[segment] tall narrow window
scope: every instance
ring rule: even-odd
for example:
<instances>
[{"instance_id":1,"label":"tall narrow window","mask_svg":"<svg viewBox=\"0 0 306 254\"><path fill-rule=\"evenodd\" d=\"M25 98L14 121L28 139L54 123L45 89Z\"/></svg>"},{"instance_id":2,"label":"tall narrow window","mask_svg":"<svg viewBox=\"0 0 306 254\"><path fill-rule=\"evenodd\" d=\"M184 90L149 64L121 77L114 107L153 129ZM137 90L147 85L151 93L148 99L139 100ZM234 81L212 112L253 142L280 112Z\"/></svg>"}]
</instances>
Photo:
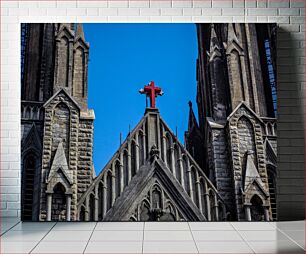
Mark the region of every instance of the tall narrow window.
<instances>
[{"instance_id":1,"label":"tall narrow window","mask_svg":"<svg viewBox=\"0 0 306 254\"><path fill-rule=\"evenodd\" d=\"M277 116L277 86L275 76L275 72L273 67L271 50L270 43L270 42L267 38L264 42L265 48L266 58L267 62L268 74L270 86L271 87L272 99L273 106L275 117Z\"/></svg>"}]
</instances>

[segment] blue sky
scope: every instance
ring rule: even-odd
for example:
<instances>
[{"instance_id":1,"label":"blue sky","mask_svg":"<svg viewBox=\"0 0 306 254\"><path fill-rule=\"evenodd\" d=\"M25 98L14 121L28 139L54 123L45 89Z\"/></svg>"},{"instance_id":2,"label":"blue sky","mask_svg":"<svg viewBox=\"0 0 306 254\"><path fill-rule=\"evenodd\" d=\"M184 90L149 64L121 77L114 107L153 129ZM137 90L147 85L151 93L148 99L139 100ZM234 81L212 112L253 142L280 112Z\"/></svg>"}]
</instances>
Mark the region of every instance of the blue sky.
<instances>
[{"instance_id":1,"label":"blue sky","mask_svg":"<svg viewBox=\"0 0 306 254\"><path fill-rule=\"evenodd\" d=\"M179 139L183 144L184 138L184 132L187 128L189 111L188 104L189 99L195 106L196 90L196 70L197 48L196 28L195 24L84 24L85 39L90 43L88 84L88 107L94 109L96 117L94 124L94 164L97 175L116 151L120 143L120 131L124 140L129 130L129 124L132 130L145 113L145 96L138 93L139 89L146 85L149 81L154 80L156 85L163 89L165 95L157 98L157 105L163 118L174 132L177 126ZM194 107L195 113L197 115L196 107Z\"/></svg>"}]
</instances>

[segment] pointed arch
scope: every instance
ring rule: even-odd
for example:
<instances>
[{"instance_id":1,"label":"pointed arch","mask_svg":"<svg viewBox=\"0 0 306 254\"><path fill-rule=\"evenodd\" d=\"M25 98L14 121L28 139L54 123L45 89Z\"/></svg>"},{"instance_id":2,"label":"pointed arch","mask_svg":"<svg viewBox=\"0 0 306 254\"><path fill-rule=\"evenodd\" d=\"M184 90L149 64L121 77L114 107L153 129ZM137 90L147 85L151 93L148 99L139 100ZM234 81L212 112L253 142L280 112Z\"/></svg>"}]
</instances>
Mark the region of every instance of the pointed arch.
<instances>
[{"instance_id":1,"label":"pointed arch","mask_svg":"<svg viewBox=\"0 0 306 254\"><path fill-rule=\"evenodd\" d=\"M81 222L85 221L85 213L86 213L84 205L82 205L80 209L79 216L79 221L83 221Z\"/></svg>"},{"instance_id":2,"label":"pointed arch","mask_svg":"<svg viewBox=\"0 0 306 254\"><path fill-rule=\"evenodd\" d=\"M145 198L141 203L140 205L139 214L140 221L149 221L151 220L150 213L150 205L149 203Z\"/></svg>"},{"instance_id":3,"label":"pointed arch","mask_svg":"<svg viewBox=\"0 0 306 254\"><path fill-rule=\"evenodd\" d=\"M210 209L211 221L215 221L217 220L215 210L215 208L217 204L215 204L215 194L212 189L209 189L209 197Z\"/></svg>"},{"instance_id":4,"label":"pointed arch","mask_svg":"<svg viewBox=\"0 0 306 254\"><path fill-rule=\"evenodd\" d=\"M136 147L137 145L135 140L132 140L131 145L131 174L132 178L136 173L136 169L137 171L136 166L137 165L136 161L137 157L136 159L136 151L137 147Z\"/></svg>"},{"instance_id":5,"label":"pointed arch","mask_svg":"<svg viewBox=\"0 0 306 254\"><path fill-rule=\"evenodd\" d=\"M181 172L180 161L181 159L180 148L176 143L174 146L174 155L175 171L175 175L178 181L181 183L181 178L182 180Z\"/></svg>"},{"instance_id":6,"label":"pointed arch","mask_svg":"<svg viewBox=\"0 0 306 254\"><path fill-rule=\"evenodd\" d=\"M195 203L198 208L199 206L199 202L197 192L197 180L198 182L197 172L194 166L191 166L191 176L192 194L191 192L193 202Z\"/></svg>"},{"instance_id":7,"label":"pointed arch","mask_svg":"<svg viewBox=\"0 0 306 254\"><path fill-rule=\"evenodd\" d=\"M200 180L200 192L202 193L200 193L202 208L202 212L206 217L207 219L207 210L206 195L207 191L205 181L203 177L201 177Z\"/></svg>"},{"instance_id":8,"label":"pointed arch","mask_svg":"<svg viewBox=\"0 0 306 254\"><path fill-rule=\"evenodd\" d=\"M121 191L120 180L121 175L120 174L120 162L117 160L115 163L115 181L116 185L115 192L116 198L120 196Z\"/></svg>"},{"instance_id":9,"label":"pointed arch","mask_svg":"<svg viewBox=\"0 0 306 254\"><path fill-rule=\"evenodd\" d=\"M166 144L166 162L168 167L171 172L172 170L172 169L171 162L172 164L171 157L172 142L172 138L170 134L168 133L170 132L166 132L165 138Z\"/></svg>"},{"instance_id":10,"label":"pointed arch","mask_svg":"<svg viewBox=\"0 0 306 254\"><path fill-rule=\"evenodd\" d=\"M64 185L60 182L59 182L54 186L53 190L52 199L51 219L53 221L65 221L66 219L66 196L65 194L66 190Z\"/></svg>"},{"instance_id":11,"label":"pointed arch","mask_svg":"<svg viewBox=\"0 0 306 254\"><path fill-rule=\"evenodd\" d=\"M106 189L107 187L106 191L107 197L106 201L107 207L106 211L107 211L111 208L112 204L112 173L110 169L107 173L106 180Z\"/></svg>"},{"instance_id":12,"label":"pointed arch","mask_svg":"<svg viewBox=\"0 0 306 254\"><path fill-rule=\"evenodd\" d=\"M163 205L162 190L158 184L154 184L151 190L151 208L154 209L162 209L163 207Z\"/></svg>"},{"instance_id":13,"label":"pointed arch","mask_svg":"<svg viewBox=\"0 0 306 254\"><path fill-rule=\"evenodd\" d=\"M75 50L74 55L74 59L73 78L73 95L80 98L85 97L86 93L85 80L85 55L84 48L80 46L78 46Z\"/></svg>"},{"instance_id":14,"label":"pointed arch","mask_svg":"<svg viewBox=\"0 0 306 254\"><path fill-rule=\"evenodd\" d=\"M145 160L145 150L144 146L145 142L145 137L142 131L139 131L138 135L139 149L139 166L142 166L144 164Z\"/></svg>"},{"instance_id":15,"label":"pointed arch","mask_svg":"<svg viewBox=\"0 0 306 254\"><path fill-rule=\"evenodd\" d=\"M98 219L100 222L103 218L103 193L104 189L103 187L103 183L101 180L98 185L98 195L99 201L98 206L99 204L98 209Z\"/></svg>"},{"instance_id":16,"label":"pointed arch","mask_svg":"<svg viewBox=\"0 0 306 254\"><path fill-rule=\"evenodd\" d=\"M264 217L263 200L256 194L250 199L251 207L251 220L254 221L264 221Z\"/></svg>"},{"instance_id":17,"label":"pointed arch","mask_svg":"<svg viewBox=\"0 0 306 254\"><path fill-rule=\"evenodd\" d=\"M255 135L254 128L253 124L249 118L244 115L238 119L237 126L238 131L240 159L241 163L241 168L245 170L246 162L246 153L249 151L253 151L252 158L256 167L258 166L257 163L257 155L255 139Z\"/></svg>"},{"instance_id":18,"label":"pointed arch","mask_svg":"<svg viewBox=\"0 0 306 254\"><path fill-rule=\"evenodd\" d=\"M183 174L184 180L185 187L184 185L184 187L186 192L190 195L191 195L190 190L189 172L189 162L187 157L185 154L182 156L183 164L183 168L184 176Z\"/></svg>"},{"instance_id":19,"label":"pointed arch","mask_svg":"<svg viewBox=\"0 0 306 254\"><path fill-rule=\"evenodd\" d=\"M125 149L123 153L123 172L124 186L125 188L128 184L129 178L129 171L128 166L129 168L128 161L128 151Z\"/></svg>"},{"instance_id":20,"label":"pointed arch","mask_svg":"<svg viewBox=\"0 0 306 254\"><path fill-rule=\"evenodd\" d=\"M62 142L65 153L67 160L68 164L69 162L69 153L70 131L70 115L71 115L69 107L63 102L59 102L55 107L53 111L53 123L57 123L56 124L52 124L52 158L53 158L56 151L60 142Z\"/></svg>"},{"instance_id":21,"label":"pointed arch","mask_svg":"<svg viewBox=\"0 0 306 254\"><path fill-rule=\"evenodd\" d=\"M69 78L68 79L69 71L68 72L69 64L69 50L70 52L69 45L69 39L65 34L60 37L60 38L57 45L57 60L58 58L57 65L57 83L58 85L67 87L69 86L68 82ZM58 60L61 59L60 61Z\"/></svg>"},{"instance_id":22,"label":"pointed arch","mask_svg":"<svg viewBox=\"0 0 306 254\"><path fill-rule=\"evenodd\" d=\"M95 219L94 212L95 214L95 197L94 193L90 193L89 204L89 221L94 221Z\"/></svg>"},{"instance_id":23,"label":"pointed arch","mask_svg":"<svg viewBox=\"0 0 306 254\"><path fill-rule=\"evenodd\" d=\"M30 221L35 220L36 215L35 215L33 207L37 207L38 197L38 193L35 192L35 179L37 178L38 172L39 160L37 155L33 150L29 150L23 157L22 170L22 193L21 191L22 197L21 203L22 207L22 219L26 221L26 219Z\"/></svg>"}]
</instances>

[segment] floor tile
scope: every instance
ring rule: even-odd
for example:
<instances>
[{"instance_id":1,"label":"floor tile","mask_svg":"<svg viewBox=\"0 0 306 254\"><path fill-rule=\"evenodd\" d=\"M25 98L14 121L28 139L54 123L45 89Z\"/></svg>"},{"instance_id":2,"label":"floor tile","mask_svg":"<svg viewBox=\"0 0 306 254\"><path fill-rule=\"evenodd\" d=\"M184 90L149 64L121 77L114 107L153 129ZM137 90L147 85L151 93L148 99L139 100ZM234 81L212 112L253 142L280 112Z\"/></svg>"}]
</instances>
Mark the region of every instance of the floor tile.
<instances>
[{"instance_id":1,"label":"floor tile","mask_svg":"<svg viewBox=\"0 0 306 254\"><path fill-rule=\"evenodd\" d=\"M47 233L46 231L14 231L10 230L3 235L1 237L1 242L5 242L3 241L10 242L37 242L41 240Z\"/></svg>"},{"instance_id":2,"label":"floor tile","mask_svg":"<svg viewBox=\"0 0 306 254\"><path fill-rule=\"evenodd\" d=\"M253 253L252 249L243 241L235 242L223 242L221 241L217 242L214 241L210 242L196 242L197 248L198 246L199 253Z\"/></svg>"},{"instance_id":3,"label":"floor tile","mask_svg":"<svg viewBox=\"0 0 306 254\"><path fill-rule=\"evenodd\" d=\"M276 227L282 230L304 230L305 232L305 221L286 221L282 222L277 222L275 223Z\"/></svg>"},{"instance_id":4,"label":"floor tile","mask_svg":"<svg viewBox=\"0 0 306 254\"><path fill-rule=\"evenodd\" d=\"M109 230L107 231L114 230L118 230L116 231L125 230L131 231L134 230L143 230L144 226L144 222L98 222L96 228L95 226L95 230Z\"/></svg>"},{"instance_id":5,"label":"floor tile","mask_svg":"<svg viewBox=\"0 0 306 254\"><path fill-rule=\"evenodd\" d=\"M2 234L9 230L13 227L19 224L21 222L16 219L13 220L7 221L1 221L0 226L0 232L1 230L0 234Z\"/></svg>"},{"instance_id":6,"label":"floor tile","mask_svg":"<svg viewBox=\"0 0 306 254\"><path fill-rule=\"evenodd\" d=\"M189 227L190 225L191 230L220 230L235 230L232 225L228 222L189 222Z\"/></svg>"},{"instance_id":7,"label":"floor tile","mask_svg":"<svg viewBox=\"0 0 306 254\"><path fill-rule=\"evenodd\" d=\"M19 223L10 230L17 231L23 231L21 230L30 231L40 231L45 230L47 231L51 229L55 224L55 222L21 222Z\"/></svg>"},{"instance_id":8,"label":"floor tile","mask_svg":"<svg viewBox=\"0 0 306 254\"><path fill-rule=\"evenodd\" d=\"M58 253L83 253L84 250L86 246L87 242L68 242L64 241L66 242L40 242L36 248L30 253L53 253L51 254Z\"/></svg>"},{"instance_id":9,"label":"floor tile","mask_svg":"<svg viewBox=\"0 0 306 254\"><path fill-rule=\"evenodd\" d=\"M286 236L282 233L278 231L272 230L274 231L270 231L264 230L266 231L262 231L256 230L258 231L239 231L239 234L247 241L276 241L289 240L287 236Z\"/></svg>"},{"instance_id":10,"label":"floor tile","mask_svg":"<svg viewBox=\"0 0 306 254\"><path fill-rule=\"evenodd\" d=\"M149 254L156 253L173 253L186 253L190 254L194 253L198 253L195 243L192 241L176 242L178 241L166 242L147 242L145 241L143 245L143 253L151 253Z\"/></svg>"},{"instance_id":11,"label":"floor tile","mask_svg":"<svg viewBox=\"0 0 306 254\"><path fill-rule=\"evenodd\" d=\"M193 239L190 231L168 231L162 230L164 231L144 231L144 241L167 241L169 242L174 241L193 241Z\"/></svg>"},{"instance_id":12,"label":"floor tile","mask_svg":"<svg viewBox=\"0 0 306 254\"><path fill-rule=\"evenodd\" d=\"M72 230L74 231L50 231L43 240L43 241L48 242L60 242L65 241L76 242L81 241L79 242L88 241L90 237L90 236L92 233L92 231L87 231L81 230L83 231L78 231ZM14 232L19 232L17 231L16 231Z\"/></svg>"},{"instance_id":13,"label":"floor tile","mask_svg":"<svg viewBox=\"0 0 306 254\"><path fill-rule=\"evenodd\" d=\"M90 241L142 241L143 239L143 231L94 231L91 238L90 237Z\"/></svg>"},{"instance_id":14,"label":"floor tile","mask_svg":"<svg viewBox=\"0 0 306 254\"><path fill-rule=\"evenodd\" d=\"M304 253L304 250L297 245L290 241L268 241L260 242L262 241L257 241L255 242L252 241L248 242L255 252L256 253L284 253L288 254L299 253Z\"/></svg>"},{"instance_id":15,"label":"floor tile","mask_svg":"<svg viewBox=\"0 0 306 254\"><path fill-rule=\"evenodd\" d=\"M260 231L267 230L275 230L275 228L271 223L267 222L231 222L231 223L236 230L262 230Z\"/></svg>"},{"instance_id":16,"label":"floor tile","mask_svg":"<svg viewBox=\"0 0 306 254\"><path fill-rule=\"evenodd\" d=\"M243 240L239 234L235 231L192 231L193 236L195 241L243 241Z\"/></svg>"},{"instance_id":17,"label":"floor tile","mask_svg":"<svg viewBox=\"0 0 306 254\"><path fill-rule=\"evenodd\" d=\"M38 242L21 242L2 242L1 240L1 248L0 253L28 253L36 246Z\"/></svg>"},{"instance_id":18,"label":"floor tile","mask_svg":"<svg viewBox=\"0 0 306 254\"><path fill-rule=\"evenodd\" d=\"M83 230L88 231L93 230L96 224L96 222L57 222L52 231L73 231L71 230L81 231Z\"/></svg>"},{"instance_id":19,"label":"floor tile","mask_svg":"<svg viewBox=\"0 0 306 254\"><path fill-rule=\"evenodd\" d=\"M123 254L130 253L142 253L142 243L141 241L137 242L127 242L119 241L115 242L111 241L113 242L89 242L87 247L85 251L85 253L112 253L125 253Z\"/></svg>"},{"instance_id":20,"label":"floor tile","mask_svg":"<svg viewBox=\"0 0 306 254\"><path fill-rule=\"evenodd\" d=\"M189 231L190 229L187 222L145 222L145 225L144 230L169 230L187 230Z\"/></svg>"},{"instance_id":21,"label":"floor tile","mask_svg":"<svg viewBox=\"0 0 306 254\"><path fill-rule=\"evenodd\" d=\"M286 231L282 230L283 233L291 238L291 240L295 241L297 243L302 247L305 248L305 231L303 230L290 230Z\"/></svg>"}]
</instances>

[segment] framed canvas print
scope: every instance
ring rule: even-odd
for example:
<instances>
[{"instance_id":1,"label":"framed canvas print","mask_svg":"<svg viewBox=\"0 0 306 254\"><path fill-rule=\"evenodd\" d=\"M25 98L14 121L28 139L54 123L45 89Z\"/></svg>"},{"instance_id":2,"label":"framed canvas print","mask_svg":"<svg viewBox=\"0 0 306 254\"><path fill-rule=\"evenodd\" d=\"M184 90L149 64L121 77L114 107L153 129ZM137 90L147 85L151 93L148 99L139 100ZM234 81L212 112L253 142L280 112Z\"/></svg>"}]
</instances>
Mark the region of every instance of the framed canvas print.
<instances>
[{"instance_id":1,"label":"framed canvas print","mask_svg":"<svg viewBox=\"0 0 306 254\"><path fill-rule=\"evenodd\" d=\"M277 199L277 120L276 45L276 24L215 23L211 24L122 24L22 23L21 28L21 189L21 212L23 221L274 221L278 220Z\"/></svg>"}]
</instances>

